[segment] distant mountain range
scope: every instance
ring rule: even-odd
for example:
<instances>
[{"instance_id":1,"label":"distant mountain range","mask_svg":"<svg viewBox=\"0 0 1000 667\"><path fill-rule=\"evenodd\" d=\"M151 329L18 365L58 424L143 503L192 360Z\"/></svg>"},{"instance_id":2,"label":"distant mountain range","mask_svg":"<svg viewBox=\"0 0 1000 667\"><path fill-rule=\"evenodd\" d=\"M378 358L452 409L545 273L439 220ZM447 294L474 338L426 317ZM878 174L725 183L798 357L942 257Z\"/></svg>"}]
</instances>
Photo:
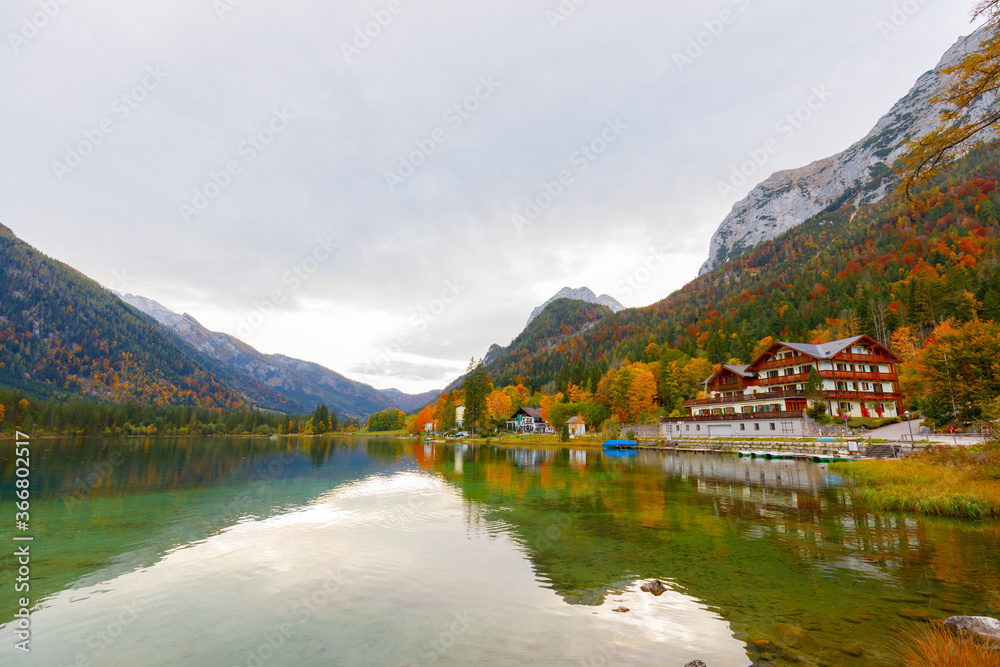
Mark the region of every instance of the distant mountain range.
<instances>
[{"instance_id":1,"label":"distant mountain range","mask_svg":"<svg viewBox=\"0 0 1000 667\"><path fill-rule=\"evenodd\" d=\"M78 395L111 402L161 403L230 409L257 408L304 415L323 402L342 416L362 417L394 406L409 412L436 398L435 391L412 397L397 390L380 391L316 364L282 355L266 355L231 335L209 331L189 314L179 314L146 297L113 293L63 263L47 257L18 238L11 230L0 224L0 365L0 386L21 389L37 397L63 399Z\"/></svg>"},{"instance_id":2,"label":"distant mountain range","mask_svg":"<svg viewBox=\"0 0 1000 667\"><path fill-rule=\"evenodd\" d=\"M989 28L984 27L970 36L962 38L946 52L935 69L922 75L907 95L897 102L866 136L841 153L815 162L802 168L777 172L755 187L746 198L736 204L715 233L711 241L708 259L699 271L701 275L802 223L825 209L835 209L845 202L857 206L880 201L892 187L891 166L905 151L907 141L922 135L937 126L940 108L930 104L930 100L946 91L953 79L941 71L958 61L982 42ZM986 93L971 112L971 118L980 117L996 104L996 94Z\"/></svg>"},{"instance_id":3,"label":"distant mountain range","mask_svg":"<svg viewBox=\"0 0 1000 667\"><path fill-rule=\"evenodd\" d=\"M153 300L140 296L128 294L119 296L125 302L151 317L172 334L196 350L199 360L218 374L231 379L236 376L250 379L295 402L298 412L309 412L323 402L339 414L362 417L388 408L397 407L407 412L418 408L435 399L440 392L433 392L412 396L395 389L380 391L366 384L355 381L320 365L278 354L266 355L237 338L227 334L209 331L188 313L177 314ZM251 395L255 399L265 404L265 396Z\"/></svg>"},{"instance_id":4,"label":"distant mountain range","mask_svg":"<svg viewBox=\"0 0 1000 667\"><path fill-rule=\"evenodd\" d=\"M0 226L0 386L21 389L36 397L65 399L74 395L115 402L163 403L209 408L240 409L256 404L250 395L258 395L272 405L281 406L287 399L249 380L240 388L226 383L153 321L74 269L47 257L19 239L8 227Z\"/></svg>"}]
</instances>

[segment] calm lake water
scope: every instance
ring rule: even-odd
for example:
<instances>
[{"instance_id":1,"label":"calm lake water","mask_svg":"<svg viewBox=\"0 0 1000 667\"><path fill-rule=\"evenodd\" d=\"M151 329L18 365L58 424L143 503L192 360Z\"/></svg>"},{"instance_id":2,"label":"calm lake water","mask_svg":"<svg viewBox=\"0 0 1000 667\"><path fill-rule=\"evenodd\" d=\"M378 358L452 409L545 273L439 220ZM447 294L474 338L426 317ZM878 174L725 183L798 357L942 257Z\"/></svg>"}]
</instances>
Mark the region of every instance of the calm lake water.
<instances>
[{"instance_id":1,"label":"calm lake water","mask_svg":"<svg viewBox=\"0 0 1000 667\"><path fill-rule=\"evenodd\" d=\"M919 619L1000 614L1000 528L996 522L969 522L874 514L852 507L834 475L813 464L650 452L615 458L593 449L472 447L386 439L206 439L48 440L32 443L31 653L14 650L13 443L0 443L3 489L0 665L91 665L294 666L327 665L682 665L698 657L712 667L760 664L890 665L893 634ZM669 590L658 597L638 590L643 581L660 578Z\"/></svg>"}]
</instances>

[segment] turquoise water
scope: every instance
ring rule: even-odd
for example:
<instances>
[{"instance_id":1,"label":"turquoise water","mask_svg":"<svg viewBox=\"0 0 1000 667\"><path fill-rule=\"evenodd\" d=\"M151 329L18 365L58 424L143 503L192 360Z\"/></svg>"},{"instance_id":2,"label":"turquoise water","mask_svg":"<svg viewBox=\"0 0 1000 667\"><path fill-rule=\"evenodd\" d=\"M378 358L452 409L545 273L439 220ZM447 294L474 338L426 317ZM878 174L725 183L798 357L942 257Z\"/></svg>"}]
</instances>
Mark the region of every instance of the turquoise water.
<instances>
[{"instance_id":1,"label":"turquoise water","mask_svg":"<svg viewBox=\"0 0 1000 667\"><path fill-rule=\"evenodd\" d=\"M852 507L835 476L812 464L649 452L615 459L589 449L468 447L384 439L210 439L47 440L32 444L31 653L14 649L14 561L3 560L0 659L3 665L409 665L680 665L699 657L711 667L763 664L890 665L892 638L906 625L954 614L1000 614L998 524L877 515ZM0 542L13 546L13 444L0 444L4 490ZM657 597L638 589L651 577L664 581L669 591Z\"/></svg>"}]
</instances>

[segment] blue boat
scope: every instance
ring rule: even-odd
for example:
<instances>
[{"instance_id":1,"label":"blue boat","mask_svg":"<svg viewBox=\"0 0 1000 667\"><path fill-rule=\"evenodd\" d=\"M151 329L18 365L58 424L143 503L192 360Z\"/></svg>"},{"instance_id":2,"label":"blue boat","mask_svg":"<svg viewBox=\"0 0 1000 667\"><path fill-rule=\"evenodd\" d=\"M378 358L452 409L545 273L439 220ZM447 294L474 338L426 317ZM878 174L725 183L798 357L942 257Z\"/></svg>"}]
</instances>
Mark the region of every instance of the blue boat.
<instances>
[{"instance_id":1,"label":"blue boat","mask_svg":"<svg viewBox=\"0 0 1000 667\"><path fill-rule=\"evenodd\" d=\"M609 439L602 444L603 449L632 449L638 447L638 442L631 440L615 440Z\"/></svg>"}]
</instances>

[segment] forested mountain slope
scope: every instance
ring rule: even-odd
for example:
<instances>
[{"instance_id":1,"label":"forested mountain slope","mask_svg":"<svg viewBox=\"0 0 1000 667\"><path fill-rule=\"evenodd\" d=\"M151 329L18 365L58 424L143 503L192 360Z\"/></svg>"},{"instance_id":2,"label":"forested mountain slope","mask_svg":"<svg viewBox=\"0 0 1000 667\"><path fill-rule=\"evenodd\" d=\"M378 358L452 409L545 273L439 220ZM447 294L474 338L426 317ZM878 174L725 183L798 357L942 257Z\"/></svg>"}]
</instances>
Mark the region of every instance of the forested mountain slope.
<instances>
[{"instance_id":1,"label":"forested mountain slope","mask_svg":"<svg viewBox=\"0 0 1000 667\"><path fill-rule=\"evenodd\" d=\"M948 318L961 322L977 317L988 320L1000 318L1000 273L997 268L1000 148L994 143L964 157L944 176L919 193L914 203L885 202L858 210L847 204L818 214L797 227L702 276L656 304L604 317L586 332L555 345L508 352L488 368L498 387L523 381L536 389L550 381L583 383L625 359L653 361L672 348L719 364L737 358L747 363L757 342L767 336L802 342L865 331L886 341L900 327L909 327L913 337L926 339L935 325Z\"/></svg>"},{"instance_id":2,"label":"forested mountain slope","mask_svg":"<svg viewBox=\"0 0 1000 667\"><path fill-rule=\"evenodd\" d=\"M119 301L112 293L63 263L48 258L17 238L11 230L0 224L0 386L22 389L39 397L87 396L102 400L239 409L247 406L247 397L231 389L186 354L152 320Z\"/></svg>"}]
</instances>

